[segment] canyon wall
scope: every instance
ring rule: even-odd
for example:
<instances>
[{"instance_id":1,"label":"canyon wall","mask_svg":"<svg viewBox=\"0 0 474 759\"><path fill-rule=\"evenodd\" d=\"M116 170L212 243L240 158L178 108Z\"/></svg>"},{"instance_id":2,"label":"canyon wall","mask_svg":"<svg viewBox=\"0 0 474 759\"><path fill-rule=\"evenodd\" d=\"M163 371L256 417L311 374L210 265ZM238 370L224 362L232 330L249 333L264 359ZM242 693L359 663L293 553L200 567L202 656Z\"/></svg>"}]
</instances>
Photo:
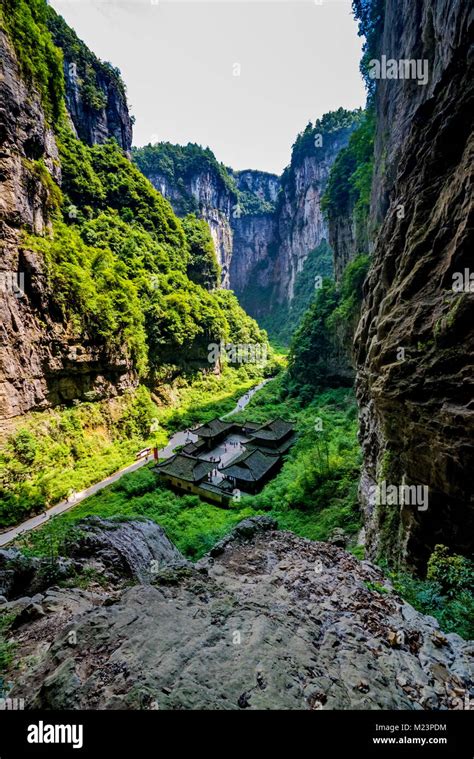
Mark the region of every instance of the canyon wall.
<instances>
[{"instance_id":1,"label":"canyon wall","mask_svg":"<svg viewBox=\"0 0 474 759\"><path fill-rule=\"evenodd\" d=\"M207 221L210 227L222 273L222 285L235 291L247 311L253 316L267 318L281 306L287 307L293 299L297 275L302 271L308 255L328 238L328 229L321 207L321 198L324 193L330 170L338 153L347 143L355 125L351 124L326 130L310 125L299 135L293 148L291 162L281 177L256 170L233 171L218 163L211 151L192 144L181 147L166 143L134 150L134 160L142 171L171 204L178 215L194 212Z\"/></svg>"},{"instance_id":2,"label":"canyon wall","mask_svg":"<svg viewBox=\"0 0 474 759\"><path fill-rule=\"evenodd\" d=\"M54 181L60 184L61 172L58 151L54 134L45 117L39 94L31 83L26 84L21 74L18 60L4 32L0 30L0 115L0 171L1 177L0 212L1 245L0 268L0 417L5 425L15 416L77 398L91 400L113 395L134 384L135 380L127 360L115 352L76 340L52 301L43 258L25 240L24 233L49 234L51 215L54 205ZM90 121L92 135L99 133Z\"/></svg>"},{"instance_id":3,"label":"canyon wall","mask_svg":"<svg viewBox=\"0 0 474 759\"><path fill-rule=\"evenodd\" d=\"M153 185L172 205L175 213L182 216L190 212L194 212L208 223L222 274L222 283L224 287L230 287L229 273L231 264L233 244L233 233L231 225L232 215L235 211L237 200L236 196L222 180L219 174L211 168L205 168L191 173L172 181L163 173L156 171L146 174Z\"/></svg>"},{"instance_id":4,"label":"canyon wall","mask_svg":"<svg viewBox=\"0 0 474 759\"><path fill-rule=\"evenodd\" d=\"M388 0L377 47L389 59L425 59L429 67L429 82L424 86L411 79L378 80L375 96L377 120L371 218L376 234L372 265L365 287L365 297L355 343L364 468L360 488L365 518L369 559L383 554L401 563L422 566L436 543L442 543L462 552L472 551L474 520L474 442L473 367L474 349L473 308L474 288L467 283L460 291L453 288L454 276L472 266L473 179L472 172L474 145L472 130L473 96L472 5L461 0ZM428 504L376 505L373 488L383 481L397 486L407 484L428 488Z\"/></svg>"},{"instance_id":5,"label":"canyon wall","mask_svg":"<svg viewBox=\"0 0 474 759\"><path fill-rule=\"evenodd\" d=\"M66 105L76 137L89 145L102 144L112 137L128 154L131 150L132 138L132 120L128 108L125 87L118 70L110 64L100 61L85 45L59 15L49 12L48 23L54 43L63 51L63 59Z\"/></svg>"},{"instance_id":6,"label":"canyon wall","mask_svg":"<svg viewBox=\"0 0 474 759\"><path fill-rule=\"evenodd\" d=\"M293 299L296 276L302 269L308 254L328 238L327 224L321 208L321 199L324 193L331 168L340 150L347 145L352 129L347 127L323 135L322 146L312 145L307 153L300 157L294 154L283 184L283 191L278 210L278 250L274 266L274 300L280 304Z\"/></svg>"}]
</instances>

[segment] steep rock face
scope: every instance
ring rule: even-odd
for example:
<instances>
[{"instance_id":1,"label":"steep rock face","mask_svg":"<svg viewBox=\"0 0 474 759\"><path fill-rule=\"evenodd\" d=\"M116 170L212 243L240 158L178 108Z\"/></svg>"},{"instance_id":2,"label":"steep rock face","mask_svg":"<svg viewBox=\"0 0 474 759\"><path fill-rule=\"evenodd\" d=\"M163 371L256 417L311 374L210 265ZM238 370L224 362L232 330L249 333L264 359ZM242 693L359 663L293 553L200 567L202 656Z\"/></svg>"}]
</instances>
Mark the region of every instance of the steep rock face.
<instances>
[{"instance_id":1,"label":"steep rock face","mask_svg":"<svg viewBox=\"0 0 474 759\"><path fill-rule=\"evenodd\" d=\"M89 145L102 144L112 137L129 155L132 142L132 124L124 94L105 69L98 67L95 73L96 85L98 90L103 96L103 107L91 107L85 98L73 61L65 50L64 65L64 70L66 89L66 103L77 137Z\"/></svg>"},{"instance_id":2,"label":"steep rock face","mask_svg":"<svg viewBox=\"0 0 474 759\"><path fill-rule=\"evenodd\" d=\"M232 173L238 189L242 193L249 193L250 196L254 196L260 203L264 204L275 205L280 188L280 178L273 174L256 170L243 170ZM271 208L266 209L271 211Z\"/></svg>"},{"instance_id":3,"label":"steep rock face","mask_svg":"<svg viewBox=\"0 0 474 759\"><path fill-rule=\"evenodd\" d=\"M260 243L253 258L249 255L249 248L244 243L235 271L245 271L240 276L237 290L250 313L257 316L264 316L280 305L287 305L292 303L297 275L302 271L309 254L328 238L327 224L321 209L321 198L324 193L331 168L340 150L347 144L352 128L343 128L325 135L322 146L316 144L302 156L293 157L290 165L281 178L281 192L277 198L272 224L261 225L265 235L266 255L262 253L262 244ZM264 293L255 295L256 287ZM241 234L240 239L245 239L245 235ZM245 260L245 267L240 263ZM244 276L247 281L242 283Z\"/></svg>"},{"instance_id":4,"label":"steep rock face","mask_svg":"<svg viewBox=\"0 0 474 759\"><path fill-rule=\"evenodd\" d=\"M125 152L130 153L132 141L132 120L129 113L124 85L120 77L120 73L109 64L101 62L82 42L62 18L49 8L49 25L55 44L63 50L66 105L76 134L82 141L89 145L102 144L113 137Z\"/></svg>"},{"instance_id":5,"label":"steep rock face","mask_svg":"<svg viewBox=\"0 0 474 759\"><path fill-rule=\"evenodd\" d=\"M83 345L73 336L50 300L50 289L41 257L23 243L23 229L39 234L49 234L52 201L51 178L60 183L60 171L57 148L52 130L47 126L39 96L31 85L26 85L21 78L18 63L8 39L0 32L1 73L0 82L0 167L2 184L0 198L1 252L0 333L0 417L2 424L19 415L76 398L95 399L118 393L135 382L124 357L90 345Z\"/></svg>"},{"instance_id":6,"label":"steep rock face","mask_svg":"<svg viewBox=\"0 0 474 759\"><path fill-rule=\"evenodd\" d=\"M230 287L245 298L245 292L251 283L263 292L271 283L271 271L269 264L270 246L275 245L277 237L277 223L273 213L255 214L249 214L233 220L233 241L230 271ZM257 306L253 304L254 313Z\"/></svg>"},{"instance_id":7,"label":"steep rock face","mask_svg":"<svg viewBox=\"0 0 474 759\"><path fill-rule=\"evenodd\" d=\"M356 341L358 374L357 390L361 413L361 435L365 466L360 488L366 518L368 555L388 554L400 561L422 566L435 543L443 543L461 551L473 550L474 492L471 479L474 468L474 413L472 384L474 349L473 308L474 292L465 287L463 292L453 291L453 275L472 265L473 64L468 35L472 34L472 10L467 3L444 0L418 2L388 0L379 50L389 58L426 59L429 63L429 83L424 87L411 80L380 80L376 95L377 125L372 215L379 228ZM374 505L374 485L382 480L394 485L415 484L428 487L429 507L423 511L415 505Z\"/></svg>"},{"instance_id":8,"label":"steep rock face","mask_svg":"<svg viewBox=\"0 0 474 759\"><path fill-rule=\"evenodd\" d=\"M171 182L164 174L152 173L147 176L154 186L171 204L176 214L181 215L194 211L208 223L215 248L218 261L222 270L222 283L225 288L230 286L229 272L231 263L233 243L233 235L231 225L231 220L236 207L236 197L222 181L218 175L210 170L194 174L179 182Z\"/></svg>"},{"instance_id":9,"label":"steep rock face","mask_svg":"<svg viewBox=\"0 0 474 759\"><path fill-rule=\"evenodd\" d=\"M331 216L328 221L328 231L329 243L334 253L334 275L336 282L340 282L346 266L357 256L371 251L372 247L368 239L367 234L360 234L356 223L354 207L352 206L339 215Z\"/></svg>"},{"instance_id":10,"label":"steep rock face","mask_svg":"<svg viewBox=\"0 0 474 759\"><path fill-rule=\"evenodd\" d=\"M24 697L27 708L250 709L447 709L469 692L473 684L472 645L454 634L443 635L434 619L420 614L398 597L379 569L333 545L314 542L271 529L271 524L253 519L242 525L194 567L163 568L151 583L100 596L47 591L37 602L36 619L28 625L21 616L14 635L19 657L34 655L35 667L20 667L15 673L12 697ZM76 645L70 646L70 630L75 630Z\"/></svg>"},{"instance_id":11,"label":"steep rock face","mask_svg":"<svg viewBox=\"0 0 474 759\"><path fill-rule=\"evenodd\" d=\"M344 127L324 135L324 145L311 145L310 151L294 159L282 177L255 170L233 171L218 164L211 153L215 168L204 172L188 169L185 162L175 168L172 180L163 172L149 171L146 161L136 160L153 184L170 202L178 215L195 212L207 221L210 227L222 273L222 285L234 289L251 316L265 316L278 305L291 303L297 274L301 272L309 254L328 238L328 230L320 205L331 167L338 153L347 143L353 127ZM194 157L197 146L179 147L182 156L192 149ZM222 172L228 175L229 182L223 181Z\"/></svg>"}]
</instances>

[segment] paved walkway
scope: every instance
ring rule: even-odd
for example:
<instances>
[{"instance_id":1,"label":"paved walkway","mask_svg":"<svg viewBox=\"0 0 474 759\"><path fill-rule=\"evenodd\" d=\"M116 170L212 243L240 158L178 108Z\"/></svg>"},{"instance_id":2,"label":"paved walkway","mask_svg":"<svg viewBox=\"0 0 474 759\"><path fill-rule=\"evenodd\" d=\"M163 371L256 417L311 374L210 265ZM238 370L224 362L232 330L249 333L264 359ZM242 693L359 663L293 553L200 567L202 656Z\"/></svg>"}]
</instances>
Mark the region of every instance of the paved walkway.
<instances>
[{"instance_id":1,"label":"paved walkway","mask_svg":"<svg viewBox=\"0 0 474 759\"><path fill-rule=\"evenodd\" d=\"M41 514L35 516L12 528L0 534L0 548L24 533L43 525L52 517L56 516L72 508L87 498L120 479L124 474L135 471L150 462L150 457L139 460L95 484L54 505ZM164 459L170 457L177 446L196 441L197 437L190 432L184 431L179 431L172 436L165 448L159 450L159 457ZM234 409L221 418L226 418L242 410L248 403L251 397L270 380L266 380L248 391L239 399Z\"/></svg>"}]
</instances>

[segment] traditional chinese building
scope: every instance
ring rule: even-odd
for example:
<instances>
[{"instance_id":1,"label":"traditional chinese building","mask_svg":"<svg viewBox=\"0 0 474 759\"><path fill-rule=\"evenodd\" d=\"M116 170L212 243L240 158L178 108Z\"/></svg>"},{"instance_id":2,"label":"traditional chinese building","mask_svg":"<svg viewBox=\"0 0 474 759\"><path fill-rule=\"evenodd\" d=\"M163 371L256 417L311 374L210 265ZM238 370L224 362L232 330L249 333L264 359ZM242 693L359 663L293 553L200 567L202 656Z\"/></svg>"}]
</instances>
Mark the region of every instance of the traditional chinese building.
<instances>
[{"instance_id":1,"label":"traditional chinese building","mask_svg":"<svg viewBox=\"0 0 474 759\"><path fill-rule=\"evenodd\" d=\"M237 493L256 493L276 474L283 461L283 457L295 440L295 436L292 424L280 419L273 420L262 425L254 422L236 423L215 419L191 431L198 437L197 441L186 444L180 451L165 461L156 465L154 471L168 484L181 492L195 493L206 499L224 506L229 504ZM224 464L220 463L222 455L228 458L237 437L244 449ZM213 461L208 460L213 454Z\"/></svg>"},{"instance_id":2,"label":"traditional chinese building","mask_svg":"<svg viewBox=\"0 0 474 759\"><path fill-rule=\"evenodd\" d=\"M154 469L159 474L161 478L172 486L181 490L192 492L198 492L194 489L209 478L207 477L215 467L215 463L196 457L181 452L173 455L168 459L163 462L156 465Z\"/></svg>"},{"instance_id":3,"label":"traditional chinese building","mask_svg":"<svg viewBox=\"0 0 474 759\"><path fill-rule=\"evenodd\" d=\"M250 493L254 493L261 489L266 482L274 475L281 465L282 461L281 457L277 452L269 453L265 453L256 447L241 454L226 466L220 468L219 471L239 490Z\"/></svg>"},{"instance_id":4,"label":"traditional chinese building","mask_svg":"<svg viewBox=\"0 0 474 759\"><path fill-rule=\"evenodd\" d=\"M217 418L197 428L192 430L193 434L197 435L200 440L205 441L206 447L210 450L227 437L234 429L236 425L232 423L225 422Z\"/></svg>"}]
</instances>

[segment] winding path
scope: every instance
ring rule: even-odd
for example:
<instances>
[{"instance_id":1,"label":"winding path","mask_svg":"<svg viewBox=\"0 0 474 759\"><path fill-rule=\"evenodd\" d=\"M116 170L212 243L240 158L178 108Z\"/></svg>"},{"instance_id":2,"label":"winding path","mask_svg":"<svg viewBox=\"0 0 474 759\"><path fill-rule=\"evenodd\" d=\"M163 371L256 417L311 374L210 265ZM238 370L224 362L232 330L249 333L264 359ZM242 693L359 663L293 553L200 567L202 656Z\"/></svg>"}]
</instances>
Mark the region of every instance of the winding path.
<instances>
[{"instance_id":1,"label":"winding path","mask_svg":"<svg viewBox=\"0 0 474 759\"><path fill-rule=\"evenodd\" d=\"M52 517L56 516L72 508L84 500L120 479L125 474L135 471L149 462L149 456L135 462L93 485L54 505L41 514L31 517L18 525L0 534L0 547L6 545L24 533L43 525ZM186 431L179 431L170 438L166 447L159 451L160 458L169 458L176 447L198 439L193 434ZM273 378L265 380L249 390L239 399L235 407L221 418L226 418L242 410L248 403L253 395Z\"/></svg>"}]
</instances>

